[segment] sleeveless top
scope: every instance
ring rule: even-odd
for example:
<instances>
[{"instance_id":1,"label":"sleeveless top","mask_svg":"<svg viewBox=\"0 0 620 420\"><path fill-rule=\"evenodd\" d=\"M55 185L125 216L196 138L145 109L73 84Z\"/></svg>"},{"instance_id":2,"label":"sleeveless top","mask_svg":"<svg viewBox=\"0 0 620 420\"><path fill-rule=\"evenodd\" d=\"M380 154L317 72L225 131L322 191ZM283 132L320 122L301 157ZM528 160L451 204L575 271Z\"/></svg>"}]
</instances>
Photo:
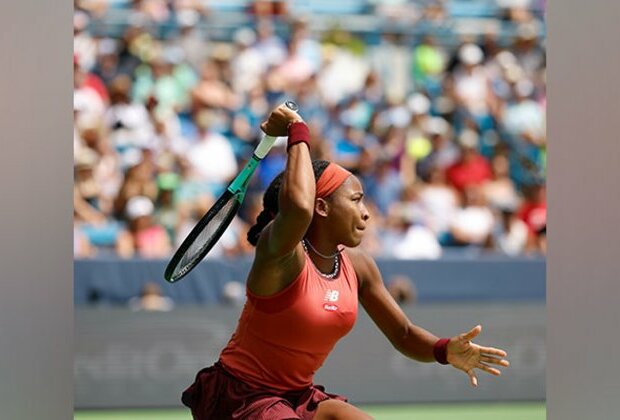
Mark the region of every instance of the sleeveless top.
<instances>
[{"instance_id":1,"label":"sleeveless top","mask_svg":"<svg viewBox=\"0 0 620 420\"><path fill-rule=\"evenodd\" d=\"M265 387L284 391L301 389L312 385L313 375L320 367L339 339L351 330L356 320L358 304L358 280L348 256L341 252L339 273L332 280L322 277L306 253L304 266L295 280L283 290L274 295L266 297L257 296L247 289L247 299L236 330L220 356L220 363L235 376L250 385L257 387Z\"/></svg>"}]
</instances>

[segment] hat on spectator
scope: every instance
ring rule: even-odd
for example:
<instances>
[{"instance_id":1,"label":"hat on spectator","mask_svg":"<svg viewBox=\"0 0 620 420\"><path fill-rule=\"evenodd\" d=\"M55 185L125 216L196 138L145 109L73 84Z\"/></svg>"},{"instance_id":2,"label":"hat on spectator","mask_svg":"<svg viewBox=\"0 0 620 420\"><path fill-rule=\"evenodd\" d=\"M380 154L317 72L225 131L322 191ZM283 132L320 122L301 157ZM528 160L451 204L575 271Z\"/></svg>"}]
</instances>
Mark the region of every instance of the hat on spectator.
<instances>
[{"instance_id":1,"label":"hat on spectator","mask_svg":"<svg viewBox=\"0 0 620 420\"><path fill-rule=\"evenodd\" d=\"M458 142L461 147L468 149L474 149L478 147L479 141L479 135L476 131L469 129L464 129L458 138Z\"/></svg>"},{"instance_id":2,"label":"hat on spectator","mask_svg":"<svg viewBox=\"0 0 620 420\"><path fill-rule=\"evenodd\" d=\"M86 111L88 108L88 101L84 94L81 91L77 90L79 91L74 91L73 100L73 107L74 111Z\"/></svg>"},{"instance_id":3,"label":"hat on spectator","mask_svg":"<svg viewBox=\"0 0 620 420\"><path fill-rule=\"evenodd\" d=\"M98 156L96 152L89 148L82 148L79 152L75 158L74 165L77 168L92 168L96 164L98 160Z\"/></svg>"},{"instance_id":4,"label":"hat on spectator","mask_svg":"<svg viewBox=\"0 0 620 420\"><path fill-rule=\"evenodd\" d=\"M497 199L493 200L493 199L489 200L490 206L495 208L501 212L511 214L516 213L519 207L519 203L516 199L512 198L506 198L502 199Z\"/></svg>"},{"instance_id":5,"label":"hat on spectator","mask_svg":"<svg viewBox=\"0 0 620 420\"><path fill-rule=\"evenodd\" d=\"M232 59L234 55L234 47L231 45L223 43L218 43L213 46L210 56L213 60L220 61L228 61Z\"/></svg>"},{"instance_id":6,"label":"hat on spectator","mask_svg":"<svg viewBox=\"0 0 620 420\"><path fill-rule=\"evenodd\" d=\"M125 212L128 219L133 220L140 217L152 215L154 210L154 205L152 201L147 197L143 196L134 196L127 201L125 208Z\"/></svg>"},{"instance_id":7,"label":"hat on spectator","mask_svg":"<svg viewBox=\"0 0 620 420\"><path fill-rule=\"evenodd\" d=\"M115 40L110 38L104 38L99 41L98 46L98 51L99 55L113 55L117 53L117 45Z\"/></svg>"},{"instance_id":8,"label":"hat on spectator","mask_svg":"<svg viewBox=\"0 0 620 420\"><path fill-rule=\"evenodd\" d=\"M496 55L496 59L500 66L505 69L518 64L517 60L514 54L511 52L507 50L503 50Z\"/></svg>"},{"instance_id":9,"label":"hat on spectator","mask_svg":"<svg viewBox=\"0 0 620 420\"><path fill-rule=\"evenodd\" d=\"M517 64L516 64L506 68L505 72L505 76L506 80L510 83L516 83L521 79L524 77L524 70Z\"/></svg>"},{"instance_id":10,"label":"hat on spectator","mask_svg":"<svg viewBox=\"0 0 620 420\"><path fill-rule=\"evenodd\" d=\"M411 115L409 111L406 107L402 106L397 106L390 109L387 113L386 117L386 121L390 126L401 127L405 127L409 122Z\"/></svg>"},{"instance_id":11,"label":"hat on spectator","mask_svg":"<svg viewBox=\"0 0 620 420\"><path fill-rule=\"evenodd\" d=\"M185 58L185 53L181 47L177 46L166 46L162 51L161 57L164 62L170 64L176 65L182 63Z\"/></svg>"},{"instance_id":12,"label":"hat on spectator","mask_svg":"<svg viewBox=\"0 0 620 420\"><path fill-rule=\"evenodd\" d=\"M458 55L460 61L466 64L471 65L476 65L480 63L484 58L484 54L482 50L478 45L471 43L466 43L459 48Z\"/></svg>"},{"instance_id":13,"label":"hat on spectator","mask_svg":"<svg viewBox=\"0 0 620 420\"><path fill-rule=\"evenodd\" d=\"M74 14L73 19L73 23L74 29L80 31L84 30L89 23L90 21L88 14L82 11L76 11Z\"/></svg>"},{"instance_id":14,"label":"hat on spectator","mask_svg":"<svg viewBox=\"0 0 620 420\"><path fill-rule=\"evenodd\" d=\"M521 78L515 85L515 90L516 94L520 97L529 97L533 94L534 90L534 85L529 79L525 78Z\"/></svg>"},{"instance_id":15,"label":"hat on spectator","mask_svg":"<svg viewBox=\"0 0 620 420\"><path fill-rule=\"evenodd\" d=\"M256 35L254 31L250 28L245 27L237 30L234 34L233 38L236 43L247 47L253 44L256 40Z\"/></svg>"},{"instance_id":16,"label":"hat on spectator","mask_svg":"<svg viewBox=\"0 0 620 420\"><path fill-rule=\"evenodd\" d=\"M519 24L516 31L517 33L517 37L522 40L532 40L536 38L538 34L537 25L532 22L526 22Z\"/></svg>"},{"instance_id":17,"label":"hat on spectator","mask_svg":"<svg viewBox=\"0 0 620 420\"><path fill-rule=\"evenodd\" d=\"M415 115L421 115L425 114L429 112L431 104L429 99L423 94L419 93L415 93L409 97L407 101L407 105L409 110Z\"/></svg>"},{"instance_id":18,"label":"hat on spectator","mask_svg":"<svg viewBox=\"0 0 620 420\"><path fill-rule=\"evenodd\" d=\"M426 127L427 132L431 135L437 135L446 136L449 132L450 128L450 124L443 118L439 117L433 117L428 120Z\"/></svg>"},{"instance_id":19,"label":"hat on spectator","mask_svg":"<svg viewBox=\"0 0 620 420\"><path fill-rule=\"evenodd\" d=\"M176 18L179 26L184 27L191 27L195 26L198 22L200 18L199 12L192 10L184 9L186 10L178 10Z\"/></svg>"}]
</instances>

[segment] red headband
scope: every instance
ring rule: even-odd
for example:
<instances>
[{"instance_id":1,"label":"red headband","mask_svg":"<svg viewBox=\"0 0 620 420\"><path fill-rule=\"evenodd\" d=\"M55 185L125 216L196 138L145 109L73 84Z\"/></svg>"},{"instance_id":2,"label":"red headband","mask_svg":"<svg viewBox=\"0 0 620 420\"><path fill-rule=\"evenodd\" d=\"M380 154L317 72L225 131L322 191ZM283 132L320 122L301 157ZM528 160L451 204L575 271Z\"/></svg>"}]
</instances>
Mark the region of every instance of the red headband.
<instances>
[{"instance_id":1,"label":"red headband","mask_svg":"<svg viewBox=\"0 0 620 420\"><path fill-rule=\"evenodd\" d=\"M316 187L316 198L325 198L334 192L351 174L350 172L339 165L335 163L329 163L319 178Z\"/></svg>"}]
</instances>

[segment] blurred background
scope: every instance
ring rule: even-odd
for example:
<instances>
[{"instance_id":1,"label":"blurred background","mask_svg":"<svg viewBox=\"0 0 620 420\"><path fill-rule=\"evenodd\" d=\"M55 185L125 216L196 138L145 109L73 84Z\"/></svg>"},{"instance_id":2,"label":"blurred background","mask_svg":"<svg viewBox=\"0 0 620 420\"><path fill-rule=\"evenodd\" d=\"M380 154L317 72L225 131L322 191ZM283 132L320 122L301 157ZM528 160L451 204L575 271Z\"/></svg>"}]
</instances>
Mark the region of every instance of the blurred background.
<instances>
[{"instance_id":1,"label":"blurred background","mask_svg":"<svg viewBox=\"0 0 620 420\"><path fill-rule=\"evenodd\" d=\"M376 411L377 418L412 418L421 403L438 403L447 411L455 402L484 403L463 407L483 419L482 411L501 402L507 410L488 418L518 412L518 419L544 418L544 322L546 222L545 31L545 0L290 0L286 1L214 0L74 0L74 34L74 262L76 318L76 416L103 415L83 410L156 407L179 408L179 395L198 369L212 363L232 332L244 298L244 282L254 250L244 237L262 208L262 191L286 163L285 142L280 142L260 165L240 213L206 261L176 286L164 283L162 273L168 258L244 164L262 136L259 126L272 108L289 98L296 101L312 132L312 157L336 161L356 174L363 182L372 223L361 246L374 256L391 293L415 321L441 335L456 334L481 322L485 329L480 339L509 350L513 364L503 377L484 379L479 390L469 391L465 377L438 367L422 366L399 357L363 314L353 332L338 347L316 379L359 404L412 403L395 416ZM536 402L531 413L520 412L523 400Z\"/></svg>"}]
</instances>

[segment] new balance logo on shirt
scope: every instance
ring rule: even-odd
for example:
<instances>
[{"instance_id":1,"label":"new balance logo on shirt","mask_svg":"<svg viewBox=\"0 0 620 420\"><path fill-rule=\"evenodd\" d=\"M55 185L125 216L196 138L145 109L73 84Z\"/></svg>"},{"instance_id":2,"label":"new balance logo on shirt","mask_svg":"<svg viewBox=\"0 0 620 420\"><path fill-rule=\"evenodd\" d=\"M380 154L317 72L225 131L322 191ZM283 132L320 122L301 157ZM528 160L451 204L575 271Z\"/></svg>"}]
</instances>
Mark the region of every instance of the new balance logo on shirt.
<instances>
[{"instance_id":1,"label":"new balance logo on shirt","mask_svg":"<svg viewBox=\"0 0 620 420\"><path fill-rule=\"evenodd\" d=\"M337 290L332 290L328 289L326 292L324 300L327 301L331 302L335 302L338 301L339 293L339 291Z\"/></svg>"},{"instance_id":2,"label":"new balance logo on shirt","mask_svg":"<svg viewBox=\"0 0 620 420\"><path fill-rule=\"evenodd\" d=\"M328 289L325 294L324 301L331 302L337 302L339 297L339 291L337 290L332 290ZM338 306L334 304L326 303L323 306L324 309L328 311L334 311L338 310Z\"/></svg>"}]
</instances>

